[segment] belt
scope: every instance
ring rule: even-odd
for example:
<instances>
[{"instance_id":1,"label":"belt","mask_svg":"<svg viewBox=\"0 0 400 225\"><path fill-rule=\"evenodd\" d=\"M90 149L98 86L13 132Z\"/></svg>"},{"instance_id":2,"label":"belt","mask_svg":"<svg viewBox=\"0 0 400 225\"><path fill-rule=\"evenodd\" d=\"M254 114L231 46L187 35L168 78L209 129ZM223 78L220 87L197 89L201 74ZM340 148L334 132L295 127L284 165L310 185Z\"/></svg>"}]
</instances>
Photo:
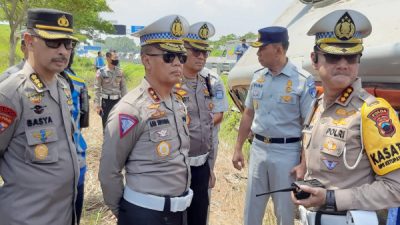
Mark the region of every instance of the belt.
<instances>
[{"instance_id":1,"label":"belt","mask_svg":"<svg viewBox=\"0 0 400 225\"><path fill-rule=\"evenodd\" d=\"M125 200L131 203L141 207L158 211L168 211L173 212L184 211L190 206L192 199L193 195L193 191L190 189L184 196L178 197L165 197L148 194L137 192L131 189L127 186L125 186L124 192L123 196Z\"/></svg>"},{"instance_id":2,"label":"belt","mask_svg":"<svg viewBox=\"0 0 400 225\"><path fill-rule=\"evenodd\" d=\"M189 162L190 166L198 167L204 165L204 164L207 160L208 158L209 152L205 153L205 154L193 157L189 157Z\"/></svg>"},{"instance_id":3,"label":"belt","mask_svg":"<svg viewBox=\"0 0 400 225\"><path fill-rule=\"evenodd\" d=\"M301 139L300 137L286 138L275 138L265 137L261 135L255 134L255 138L265 143L278 143L283 144L288 143L292 143L300 141Z\"/></svg>"},{"instance_id":4,"label":"belt","mask_svg":"<svg viewBox=\"0 0 400 225\"><path fill-rule=\"evenodd\" d=\"M113 95L103 94L100 96L104 99L116 100L120 99L120 95Z\"/></svg>"}]
</instances>

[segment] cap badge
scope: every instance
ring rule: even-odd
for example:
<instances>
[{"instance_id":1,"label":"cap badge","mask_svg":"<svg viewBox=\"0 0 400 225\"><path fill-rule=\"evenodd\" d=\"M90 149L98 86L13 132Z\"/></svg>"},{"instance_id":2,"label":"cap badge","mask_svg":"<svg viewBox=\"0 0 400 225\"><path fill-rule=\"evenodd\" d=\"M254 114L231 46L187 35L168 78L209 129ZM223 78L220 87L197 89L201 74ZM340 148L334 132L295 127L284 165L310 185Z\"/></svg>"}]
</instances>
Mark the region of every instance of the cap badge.
<instances>
[{"instance_id":1,"label":"cap badge","mask_svg":"<svg viewBox=\"0 0 400 225\"><path fill-rule=\"evenodd\" d=\"M69 26L69 22L65 15L64 15L57 20L59 21L57 21L59 26L63 27L67 27Z\"/></svg>"},{"instance_id":2,"label":"cap badge","mask_svg":"<svg viewBox=\"0 0 400 225\"><path fill-rule=\"evenodd\" d=\"M335 26L335 36L340 40L345 41L351 39L355 33L355 25L352 19L348 13L347 11L338 21L336 25Z\"/></svg>"},{"instance_id":3,"label":"cap badge","mask_svg":"<svg viewBox=\"0 0 400 225\"><path fill-rule=\"evenodd\" d=\"M204 24L200 29L198 34L201 39L206 40L208 37L209 33L209 29L207 25L208 24Z\"/></svg>"},{"instance_id":4,"label":"cap badge","mask_svg":"<svg viewBox=\"0 0 400 225\"><path fill-rule=\"evenodd\" d=\"M183 26L181 21L178 16L177 18L176 16L176 18L173 23L171 27L171 33L176 37L180 37L182 36L184 32L183 30Z\"/></svg>"}]
</instances>

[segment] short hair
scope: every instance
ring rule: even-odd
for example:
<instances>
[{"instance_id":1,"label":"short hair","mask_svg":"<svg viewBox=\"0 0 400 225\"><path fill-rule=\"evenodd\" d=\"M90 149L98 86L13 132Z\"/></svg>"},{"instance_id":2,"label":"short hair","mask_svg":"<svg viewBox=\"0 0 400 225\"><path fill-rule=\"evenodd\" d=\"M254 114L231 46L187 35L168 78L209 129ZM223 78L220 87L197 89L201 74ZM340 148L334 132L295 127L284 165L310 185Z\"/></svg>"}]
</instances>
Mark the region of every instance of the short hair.
<instances>
[{"instance_id":1,"label":"short hair","mask_svg":"<svg viewBox=\"0 0 400 225\"><path fill-rule=\"evenodd\" d=\"M284 41L281 43L283 48L285 52L288 50L289 45L289 41Z\"/></svg>"},{"instance_id":2,"label":"short hair","mask_svg":"<svg viewBox=\"0 0 400 225\"><path fill-rule=\"evenodd\" d=\"M106 51L106 57L109 58L111 57L112 53L108 51L107 53Z\"/></svg>"},{"instance_id":3,"label":"short hair","mask_svg":"<svg viewBox=\"0 0 400 225\"><path fill-rule=\"evenodd\" d=\"M152 44L148 44L143 46L142 45L140 52L141 56L149 53L155 48L156 48L156 46Z\"/></svg>"}]
</instances>

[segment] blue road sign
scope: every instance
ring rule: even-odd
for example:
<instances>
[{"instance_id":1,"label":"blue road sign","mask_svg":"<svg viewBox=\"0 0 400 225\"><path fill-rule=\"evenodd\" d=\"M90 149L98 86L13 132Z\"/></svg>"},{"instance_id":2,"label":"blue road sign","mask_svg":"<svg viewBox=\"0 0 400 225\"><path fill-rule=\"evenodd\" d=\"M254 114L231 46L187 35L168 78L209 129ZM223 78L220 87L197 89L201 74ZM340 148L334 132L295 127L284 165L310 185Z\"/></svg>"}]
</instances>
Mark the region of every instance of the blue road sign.
<instances>
[{"instance_id":1,"label":"blue road sign","mask_svg":"<svg viewBox=\"0 0 400 225\"><path fill-rule=\"evenodd\" d=\"M144 28L144 26L131 26L131 33L137 32L138 31Z\"/></svg>"}]
</instances>

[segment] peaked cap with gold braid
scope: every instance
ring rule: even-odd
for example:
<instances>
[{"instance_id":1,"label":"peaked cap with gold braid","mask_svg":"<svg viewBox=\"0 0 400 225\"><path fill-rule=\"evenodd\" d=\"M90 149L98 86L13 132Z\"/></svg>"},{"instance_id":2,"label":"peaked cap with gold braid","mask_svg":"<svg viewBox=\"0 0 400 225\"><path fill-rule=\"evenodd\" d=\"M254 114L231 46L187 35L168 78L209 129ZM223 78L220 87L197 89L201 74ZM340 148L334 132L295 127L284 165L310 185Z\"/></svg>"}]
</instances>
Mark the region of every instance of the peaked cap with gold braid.
<instances>
[{"instance_id":1,"label":"peaked cap with gold braid","mask_svg":"<svg viewBox=\"0 0 400 225\"><path fill-rule=\"evenodd\" d=\"M208 39L213 36L214 36L215 32L215 28L211 23L207 22L199 22L190 26L188 34L183 38L186 44L187 44L191 47L196 49L206 51L211 51L213 47L209 45Z\"/></svg>"},{"instance_id":2,"label":"peaked cap with gold braid","mask_svg":"<svg viewBox=\"0 0 400 225\"><path fill-rule=\"evenodd\" d=\"M187 51L184 47L182 38L186 35L188 31L189 25L188 21L183 17L179 15L170 15L161 18L151 24L147 26L143 29L134 33L133 32L133 36L140 38L140 42L141 46L152 44L156 45L159 49L171 52L183 53Z\"/></svg>"},{"instance_id":3,"label":"peaked cap with gold braid","mask_svg":"<svg viewBox=\"0 0 400 225\"><path fill-rule=\"evenodd\" d=\"M372 29L371 24L367 17L358 11L352 10L336 10L323 17L315 23L307 33L309 36L316 35L315 43L318 48L322 51L330 54L343 55L360 54L363 50L362 39L370 35Z\"/></svg>"},{"instance_id":4,"label":"peaked cap with gold braid","mask_svg":"<svg viewBox=\"0 0 400 225\"><path fill-rule=\"evenodd\" d=\"M69 13L53 9L39 8L29 9L28 12L27 25L27 29L33 29L33 31L43 39L71 39L77 41L79 40L73 36L73 16Z\"/></svg>"}]
</instances>

